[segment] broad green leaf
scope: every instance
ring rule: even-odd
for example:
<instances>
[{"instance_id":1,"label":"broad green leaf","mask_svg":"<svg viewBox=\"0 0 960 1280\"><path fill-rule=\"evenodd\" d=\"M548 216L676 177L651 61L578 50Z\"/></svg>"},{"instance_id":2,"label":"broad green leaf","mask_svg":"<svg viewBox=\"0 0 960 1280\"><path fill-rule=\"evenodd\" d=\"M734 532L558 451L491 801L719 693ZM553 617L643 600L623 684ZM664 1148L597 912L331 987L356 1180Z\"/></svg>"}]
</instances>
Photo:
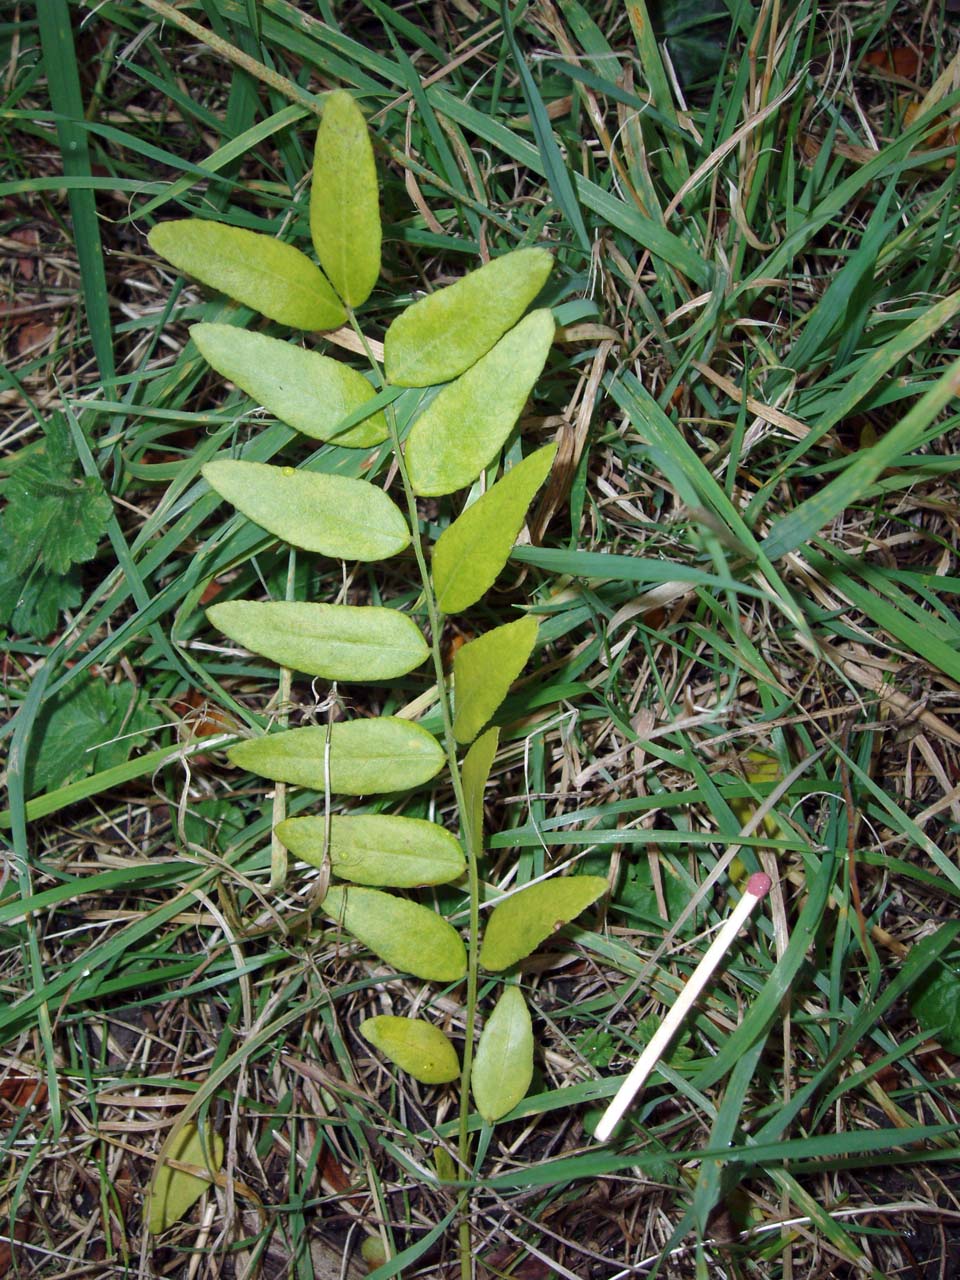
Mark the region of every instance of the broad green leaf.
<instances>
[{"instance_id":1,"label":"broad green leaf","mask_svg":"<svg viewBox=\"0 0 960 1280\"><path fill-rule=\"evenodd\" d=\"M150 1234L157 1234L181 1220L210 1184L210 1180L172 1167L167 1162L171 1160L209 1170L212 1177L223 1166L224 1142L220 1136L207 1130L202 1133L194 1123L187 1123L172 1133L160 1152L146 1197L145 1214Z\"/></svg>"},{"instance_id":2,"label":"broad green leaf","mask_svg":"<svg viewBox=\"0 0 960 1280\"><path fill-rule=\"evenodd\" d=\"M380 274L381 230L377 178L373 150L364 118L352 96L347 91L338 90L327 94L315 146L310 205L310 225L313 241L320 263L340 296L350 307L357 307L367 299Z\"/></svg>"},{"instance_id":3,"label":"broad green leaf","mask_svg":"<svg viewBox=\"0 0 960 1280\"><path fill-rule=\"evenodd\" d=\"M428 908L409 900L369 888L335 886L329 890L322 904L323 910L383 961L398 970L429 981L448 982L458 981L465 976L467 964L464 944L459 934L444 918Z\"/></svg>"},{"instance_id":4,"label":"broad green leaf","mask_svg":"<svg viewBox=\"0 0 960 1280\"><path fill-rule=\"evenodd\" d=\"M409 475L415 492L423 496L439 496L469 485L498 452L512 430L545 363L554 334L554 322L549 309L533 311L500 340L497 345L453 383L443 388L413 425L406 443L405 454Z\"/></svg>"},{"instance_id":5,"label":"broad green leaf","mask_svg":"<svg viewBox=\"0 0 960 1280\"><path fill-rule=\"evenodd\" d=\"M430 651L419 629L410 618L397 610L375 606L332 605L319 603L230 601L213 605L206 613L212 624L237 643L288 668L333 680L356 681L389 679L402 676L423 663Z\"/></svg>"},{"instance_id":6,"label":"broad green leaf","mask_svg":"<svg viewBox=\"0 0 960 1280\"><path fill-rule=\"evenodd\" d=\"M908 1002L912 1013L924 1030L934 1034L947 1051L954 1054L960 1053L960 963L955 952L936 962L909 993Z\"/></svg>"},{"instance_id":7,"label":"broad green leaf","mask_svg":"<svg viewBox=\"0 0 960 1280\"><path fill-rule=\"evenodd\" d=\"M331 817L329 852L333 871L339 878L364 885L404 888L445 883L458 879L464 871L465 861L460 844L452 834L437 824L425 820L385 815L335 816ZM323 866L326 819L309 816L286 819L277 825L277 837L295 856L312 865Z\"/></svg>"},{"instance_id":8,"label":"broad green leaf","mask_svg":"<svg viewBox=\"0 0 960 1280\"><path fill-rule=\"evenodd\" d=\"M409 789L428 781L442 769L445 759L443 748L427 730L412 722L394 717L382 717L334 723L330 728L329 783L330 793L352 795L377 794ZM327 726L313 726L271 734L235 744L226 753L233 764L268 778L322 791L326 789Z\"/></svg>"},{"instance_id":9,"label":"broad green leaf","mask_svg":"<svg viewBox=\"0 0 960 1280\"><path fill-rule=\"evenodd\" d=\"M527 509L536 491L546 478L556 453L556 445L549 445L537 451L517 465L453 522L440 536L433 551L432 574L438 605L445 613L455 613L468 608L479 600L491 586L508 560L510 552L523 525Z\"/></svg>"},{"instance_id":10,"label":"broad green leaf","mask_svg":"<svg viewBox=\"0 0 960 1280\"><path fill-rule=\"evenodd\" d=\"M455 1048L447 1037L438 1027L421 1019L382 1015L366 1019L360 1026L360 1033L391 1061L416 1079L427 1084L445 1083L456 1079L460 1072L460 1063Z\"/></svg>"},{"instance_id":11,"label":"broad green leaf","mask_svg":"<svg viewBox=\"0 0 960 1280\"><path fill-rule=\"evenodd\" d=\"M512 1110L525 1096L533 1076L533 1038L531 1017L522 993L516 986L510 986L503 992L482 1030L471 1072L471 1088L480 1114L488 1123L493 1123Z\"/></svg>"},{"instance_id":12,"label":"broad green leaf","mask_svg":"<svg viewBox=\"0 0 960 1280\"><path fill-rule=\"evenodd\" d=\"M480 962L488 971L501 971L530 955L541 942L577 916L600 897L609 887L606 877L584 876L558 877L532 885L517 892L494 908L486 927L480 954Z\"/></svg>"},{"instance_id":13,"label":"broad green leaf","mask_svg":"<svg viewBox=\"0 0 960 1280\"><path fill-rule=\"evenodd\" d=\"M198 324L191 327L190 334L204 358L216 370L284 422L310 437L345 447L366 448L387 439L389 431L382 411L338 434L338 425L377 395L363 375L342 362L287 342L226 324Z\"/></svg>"},{"instance_id":14,"label":"broad green leaf","mask_svg":"<svg viewBox=\"0 0 960 1280\"><path fill-rule=\"evenodd\" d=\"M255 523L292 545L331 557L369 562L385 559L402 551L410 542L410 531L400 510L382 490L367 481L252 462L224 459L207 463L200 470L212 488Z\"/></svg>"},{"instance_id":15,"label":"broad green leaf","mask_svg":"<svg viewBox=\"0 0 960 1280\"><path fill-rule=\"evenodd\" d=\"M157 224L147 236L152 249L184 273L275 320L290 327L309 330L325 330L339 327L347 320L344 308L318 267L297 248L264 234L203 219L184 219Z\"/></svg>"},{"instance_id":16,"label":"broad green leaf","mask_svg":"<svg viewBox=\"0 0 960 1280\"><path fill-rule=\"evenodd\" d=\"M454 655L455 713L453 731L458 743L471 742L501 704L532 653L538 630L538 620L529 616L496 628L465 644Z\"/></svg>"},{"instance_id":17,"label":"broad green leaf","mask_svg":"<svg viewBox=\"0 0 960 1280\"><path fill-rule=\"evenodd\" d=\"M483 356L516 323L544 285L552 267L552 257L545 249L527 248L510 252L471 272L452 285L429 294L406 309L390 325L385 336L385 370L388 381L398 386L426 386L456 378Z\"/></svg>"},{"instance_id":18,"label":"broad green leaf","mask_svg":"<svg viewBox=\"0 0 960 1280\"><path fill-rule=\"evenodd\" d=\"M464 757L461 770L464 799L464 806L461 819L464 828L471 838L475 856L479 856L483 848L483 816L484 792L499 743L499 729L494 727L476 739Z\"/></svg>"}]
</instances>

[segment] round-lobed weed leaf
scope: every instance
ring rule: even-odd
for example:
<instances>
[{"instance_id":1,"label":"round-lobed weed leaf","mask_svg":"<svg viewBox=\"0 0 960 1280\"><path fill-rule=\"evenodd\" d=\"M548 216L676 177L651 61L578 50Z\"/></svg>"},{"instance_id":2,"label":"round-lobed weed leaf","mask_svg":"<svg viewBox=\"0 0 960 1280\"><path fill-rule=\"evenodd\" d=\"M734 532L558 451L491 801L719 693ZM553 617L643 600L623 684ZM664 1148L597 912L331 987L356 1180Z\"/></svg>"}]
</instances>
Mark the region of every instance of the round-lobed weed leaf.
<instances>
[{"instance_id":1,"label":"round-lobed weed leaf","mask_svg":"<svg viewBox=\"0 0 960 1280\"><path fill-rule=\"evenodd\" d=\"M481 1033L471 1073L471 1087L480 1115L491 1124L512 1110L524 1097L531 1083L533 1072L533 1039L531 1018L525 999L518 987L509 985L498 1000Z\"/></svg>"},{"instance_id":2,"label":"round-lobed weed leaf","mask_svg":"<svg viewBox=\"0 0 960 1280\"><path fill-rule=\"evenodd\" d=\"M457 650L454 660L455 713L453 731L458 742L465 743L472 741L499 707L532 653L539 625L536 618L528 616L494 629L465 644Z\"/></svg>"},{"instance_id":3,"label":"round-lobed weed leaf","mask_svg":"<svg viewBox=\"0 0 960 1280\"><path fill-rule=\"evenodd\" d=\"M495 907L485 929L479 962L489 971L501 971L532 954L541 942L577 916L600 897L609 888L607 878L594 876L567 876L550 879L520 890Z\"/></svg>"}]
</instances>

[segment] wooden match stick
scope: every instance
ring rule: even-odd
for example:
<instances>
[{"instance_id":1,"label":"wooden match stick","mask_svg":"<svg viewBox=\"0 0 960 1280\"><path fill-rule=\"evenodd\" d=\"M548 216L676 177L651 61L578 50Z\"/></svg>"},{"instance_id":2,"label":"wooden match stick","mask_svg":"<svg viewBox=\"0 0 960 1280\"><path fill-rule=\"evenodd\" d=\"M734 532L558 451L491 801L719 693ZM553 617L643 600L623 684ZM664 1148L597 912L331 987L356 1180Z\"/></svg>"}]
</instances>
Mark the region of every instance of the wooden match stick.
<instances>
[{"instance_id":1,"label":"wooden match stick","mask_svg":"<svg viewBox=\"0 0 960 1280\"><path fill-rule=\"evenodd\" d=\"M770 876L758 871L749 878L744 894L718 933L631 1071L624 1081L596 1127L595 1138L600 1142L606 1142L663 1054L682 1021L707 984L714 971L732 944L754 908L766 896L771 886Z\"/></svg>"}]
</instances>

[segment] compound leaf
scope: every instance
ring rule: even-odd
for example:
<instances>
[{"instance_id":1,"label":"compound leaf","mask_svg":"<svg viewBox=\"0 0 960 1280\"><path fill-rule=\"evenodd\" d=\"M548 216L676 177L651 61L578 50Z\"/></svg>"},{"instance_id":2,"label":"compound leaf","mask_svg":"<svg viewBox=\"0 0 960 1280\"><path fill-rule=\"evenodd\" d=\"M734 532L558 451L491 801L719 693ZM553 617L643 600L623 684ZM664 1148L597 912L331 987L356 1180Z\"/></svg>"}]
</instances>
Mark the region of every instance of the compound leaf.
<instances>
[{"instance_id":1,"label":"compound leaf","mask_svg":"<svg viewBox=\"0 0 960 1280\"><path fill-rule=\"evenodd\" d=\"M448 982L459 981L466 973L466 951L460 935L444 918L428 908L408 900L370 888L336 886L328 890L322 905L324 912L387 964L398 970L429 981Z\"/></svg>"},{"instance_id":2,"label":"compound leaf","mask_svg":"<svg viewBox=\"0 0 960 1280\"><path fill-rule=\"evenodd\" d=\"M297 248L264 234L204 219L182 219L157 224L147 236L152 249L184 273L275 320L290 327L309 330L325 330L339 327L347 320L344 308L320 270Z\"/></svg>"},{"instance_id":3,"label":"compound leaf","mask_svg":"<svg viewBox=\"0 0 960 1280\"><path fill-rule=\"evenodd\" d=\"M224 1151L224 1141L218 1134L200 1130L195 1123L187 1123L174 1132L161 1150L146 1198L145 1213L150 1234L158 1234L182 1219L190 1208L208 1187L211 1179L222 1167ZM170 1166L170 1160L208 1170L211 1178L202 1177Z\"/></svg>"},{"instance_id":4,"label":"compound leaf","mask_svg":"<svg viewBox=\"0 0 960 1280\"><path fill-rule=\"evenodd\" d=\"M456 378L485 354L513 326L543 287L552 266L552 255L540 248L525 248L501 256L449 286L420 299L400 314L390 325L385 336L385 370L388 381L399 386L426 386Z\"/></svg>"},{"instance_id":5,"label":"compound leaf","mask_svg":"<svg viewBox=\"0 0 960 1280\"><path fill-rule=\"evenodd\" d=\"M584 876L558 877L532 885L517 892L494 908L486 927L480 954L480 962L488 971L499 971L507 968L530 955L541 942L577 916L600 897L609 887L606 877Z\"/></svg>"},{"instance_id":6,"label":"compound leaf","mask_svg":"<svg viewBox=\"0 0 960 1280\"><path fill-rule=\"evenodd\" d=\"M318 603L229 601L213 605L206 613L212 623L234 641L282 666L332 680L356 681L397 678L420 666L430 651L419 629L410 618L397 610L376 606L333 605Z\"/></svg>"},{"instance_id":7,"label":"compound leaf","mask_svg":"<svg viewBox=\"0 0 960 1280\"><path fill-rule=\"evenodd\" d=\"M537 618L528 616L494 629L467 643L457 650L454 659L455 712L453 731L458 743L471 742L501 704L532 653L538 630Z\"/></svg>"},{"instance_id":8,"label":"compound leaf","mask_svg":"<svg viewBox=\"0 0 960 1280\"><path fill-rule=\"evenodd\" d=\"M340 297L351 307L357 307L367 299L380 274L381 232L377 179L373 150L364 117L350 93L339 89L327 95L315 145L310 205L310 225L313 241L320 263Z\"/></svg>"},{"instance_id":9,"label":"compound leaf","mask_svg":"<svg viewBox=\"0 0 960 1280\"><path fill-rule=\"evenodd\" d=\"M531 1017L524 998L519 988L510 985L501 995L481 1033L471 1073L471 1087L480 1115L491 1124L508 1113L520 1102L528 1090L533 1074L533 1038Z\"/></svg>"},{"instance_id":10,"label":"compound leaf","mask_svg":"<svg viewBox=\"0 0 960 1280\"><path fill-rule=\"evenodd\" d=\"M232 763L269 779L325 791L328 780L330 793L352 795L375 794L409 789L430 780L442 769L445 759L442 746L427 730L412 722L393 716L333 723L330 727L313 726L279 732L235 744L226 752ZM328 731L331 742L327 751Z\"/></svg>"},{"instance_id":11,"label":"compound leaf","mask_svg":"<svg viewBox=\"0 0 960 1280\"><path fill-rule=\"evenodd\" d=\"M332 442L339 446L361 448L376 445L387 438L389 431L382 411L338 434L338 425L349 415L353 415L377 395L369 383L358 371L336 360L285 341L226 324L203 324L192 325L190 334L204 358L218 372L284 422L311 438Z\"/></svg>"},{"instance_id":12,"label":"compound leaf","mask_svg":"<svg viewBox=\"0 0 960 1280\"><path fill-rule=\"evenodd\" d=\"M445 883L458 879L465 869L464 853L457 839L444 828L426 820L396 816L363 814L349 816L333 815L330 820L329 855L333 872L341 879L369 886L404 888ZM323 866L325 850L326 818L308 816L285 819L276 826L277 836L295 856L314 866Z\"/></svg>"},{"instance_id":13,"label":"compound leaf","mask_svg":"<svg viewBox=\"0 0 960 1280\"><path fill-rule=\"evenodd\" d=\"M421 1019L382 1015L366 1019L360 1026L360 1033L387 1058L416 1079L427 1084L445 1083L454 1080L460 1074L460 1063L455 1048L447 1037L438 1027Z\"/></svg>"},{"instance_id":14,"label":"compound leaf","mask_svg":"<svg viewBox=\"0 0 960 1280\"><path fill-rule=\"evenodd\" d=\"M513 428L544 365L554 334L554 321L549 309L541 309L528 315L456 381L443 388L414 423L407 440L405 454L410 480L417 495L438 497L470 484L498 452Z\"/></svg>"},{"instance_id":15,"label":"compound leaf","mask_svg":"<svg viewBox=\"0 0 960 1280\"><path fill-rule=\"evenodd\" d=\"M433 550L432 574L438 605L446 613L460 612L478 601L492 585L508 560L510 552L523 525L527 509L536 491L546 478L556 453L556 445L548 445L519 463L450 525L440 536Z\"/></svg>"},{"instance_id":16,"label":"compound leaf","mask_svg":"<svg viewBox=\"0 0 960 1280\"><path fill-rule=\"evenodd\" d=\"M201 469L206 480L223 497L255 523L292 545L331 557L369 562L389 558L404 549L410 542L410 531L400 510L382 490L364 480L259 463L224 459L205 464Z\"/></svg>"}]
</instances>

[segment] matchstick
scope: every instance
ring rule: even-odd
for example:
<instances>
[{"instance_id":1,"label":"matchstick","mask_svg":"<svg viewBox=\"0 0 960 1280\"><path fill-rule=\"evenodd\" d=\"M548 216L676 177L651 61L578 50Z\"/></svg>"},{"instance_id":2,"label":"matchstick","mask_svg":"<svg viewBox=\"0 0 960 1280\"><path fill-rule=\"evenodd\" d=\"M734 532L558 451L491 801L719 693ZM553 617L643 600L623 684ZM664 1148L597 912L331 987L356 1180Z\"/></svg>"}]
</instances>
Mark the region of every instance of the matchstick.
<instances>
[{"instance_id":1,"label":"matchstick","mask_svg":"<svg viewBox=\"0 0 960 1280\"><path fill-rule=\"evenodd\" d=\"M766 873L756 872L749 878L745 892L732 913L720 930L631 1071L624 1081L596 1127L595 1138L600 1142L606 1142L663 1054L682 1021L699 996L756 905L767 895L772 882Z\"/></svg>"}]
</instances>

